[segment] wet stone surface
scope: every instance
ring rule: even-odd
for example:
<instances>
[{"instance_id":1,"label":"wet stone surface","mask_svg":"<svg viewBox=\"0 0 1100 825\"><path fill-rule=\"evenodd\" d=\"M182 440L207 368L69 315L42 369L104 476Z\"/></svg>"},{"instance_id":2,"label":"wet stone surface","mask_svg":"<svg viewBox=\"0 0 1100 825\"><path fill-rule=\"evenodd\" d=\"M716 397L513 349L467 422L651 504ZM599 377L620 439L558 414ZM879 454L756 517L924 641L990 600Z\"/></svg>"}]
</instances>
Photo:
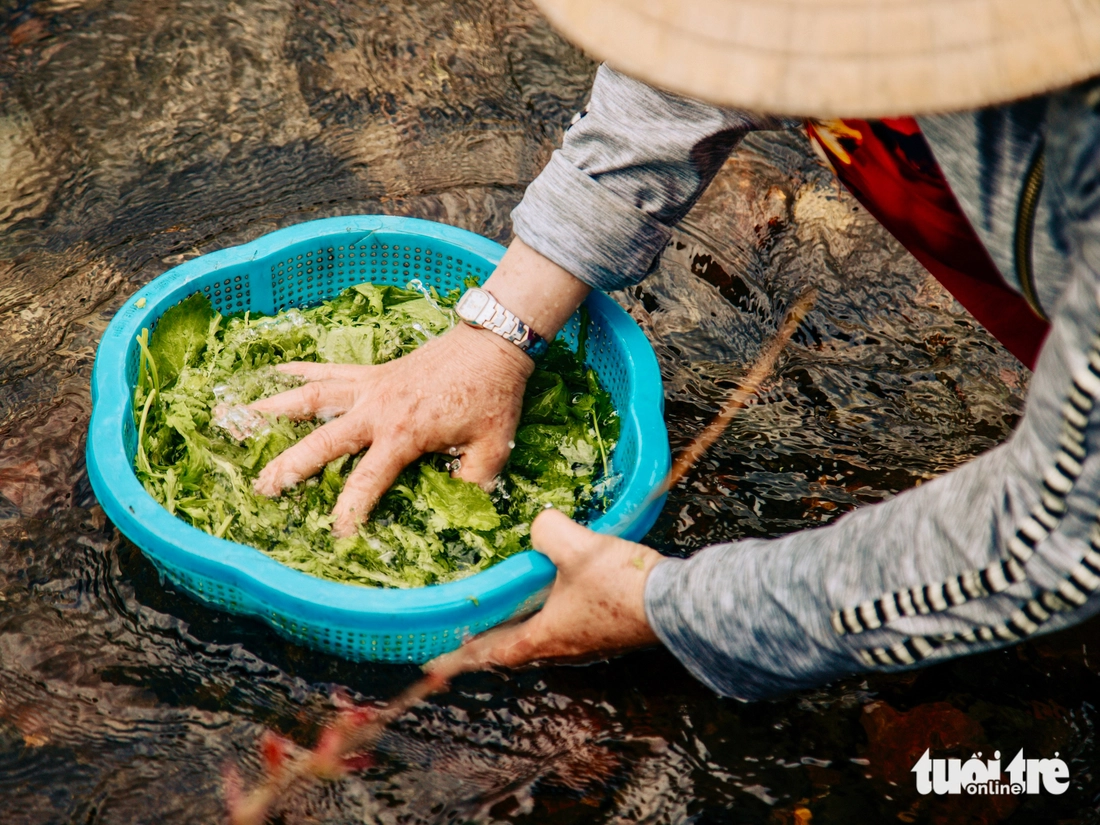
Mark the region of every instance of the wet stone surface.
<instances>
[{"instance_id":1,"label":"wet stone surface","mask_svg":"<svg viewBox=\"0 0 1100 825\"><path fill-rule=\"evenodd\" d=\"M304 220L350 213L402 214L443 221L508 242L511 211L583 102L595 66L556 37L526 2L457 2L0 0L0 797L3 823L219 822L222 767L231 760L256 775L255 741L266 726L309 745L330 715L333 687L344 686L362 701L385 701L415 677L414 667L353 665L288 644L259 624L207 610L161 584L148 561L107 523L86 482L83 453L95 345L115 309L139 286L179 262ZM912 674L855 679L753 707L716 698L659 649L595 665L465 677L448 693L407 714L383 739L379 765L288 800L281 822L838 822L1096 822L1095 698L1100 687L1100 626L1093 622L1067 634ZM661 359L673 448L683 447L708 420L797 295L812 284L822 296L762 392L672 497L648 541L666 553L687 554L707 543L817 526L943 472L1007 438L1022 412L1028 376L836 184L799 135L755 135L737 152L679 231L653 278L617 298L645 328ZM919 797L908 770L928 745L945 757L998 750L1066 758L1074 783L1065 795L1002 800Z\"/></svg>"}]
</instances>

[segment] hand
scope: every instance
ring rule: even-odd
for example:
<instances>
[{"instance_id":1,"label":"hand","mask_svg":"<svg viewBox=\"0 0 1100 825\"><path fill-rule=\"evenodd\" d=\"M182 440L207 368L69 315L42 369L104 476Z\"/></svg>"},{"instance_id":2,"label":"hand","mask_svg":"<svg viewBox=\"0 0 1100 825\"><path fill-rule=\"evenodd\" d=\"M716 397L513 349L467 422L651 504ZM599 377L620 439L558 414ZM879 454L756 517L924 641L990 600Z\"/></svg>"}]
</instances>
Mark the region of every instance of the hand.
<instances>
[{"instance_id":1,"label":"hand","mask_svg":"<svg viewBox=\"0 0 1100 825\"><path fill-rule=\"evenodd\" d=\"M460 459L459 477L489 488L507 460L521 410L524 387L535 366L529 357L508 341L488 331L460 325L404 357L383 365L369 366L294 363L278 368L311 382L302 387L250 405L256 411L298 419L337 416L272 461L262 470L254 485L257 492L271 497L315 474L331 460L370 447L348 479L334 509L334 536L352 535L405 466L426 452L457 454ZM484 287L549 341L590 292L587 285L516 238Z\"/></svg>"},{"instance_id":2,"label":"hand","mask_svg":"<svg viewBox=\"0 0 1100 825\"><path fill-rule=\"evenodd\" d=\"M460 457L459 477L489 488L506 462L521 410L524 387L534 367L530 357L497 335L462 324L400 359L374 366L297 363L282 365L278 369L305 378L306 385L251 404L251 410L299 419L337 416L267 464L253 484L257 492L271 497L313 475L335 458L371 447L350 474L334 508L333 535L351 536L406 465L427 452L448 453Z\"/></svg>"},{"instance_id":3,"label":"hand","mask_svg":"<svg viewBox=\"0 0 1100 825\"><path fill-rule=\"evenodd\" d=\"M618 538L599 534L580 526L556 510L546 510L533 522L531 534L534 547L549 557L559 569L546 604L537 614L520 624L494 629L475 637L459 649L430 661L424 669L445 681L460 673L494 667L515 667L531 662L547 660L578 660L608 655L659 642L644 614L644 587L650 571L662 558L650 548Z\"/></svg>"}]
</instances>

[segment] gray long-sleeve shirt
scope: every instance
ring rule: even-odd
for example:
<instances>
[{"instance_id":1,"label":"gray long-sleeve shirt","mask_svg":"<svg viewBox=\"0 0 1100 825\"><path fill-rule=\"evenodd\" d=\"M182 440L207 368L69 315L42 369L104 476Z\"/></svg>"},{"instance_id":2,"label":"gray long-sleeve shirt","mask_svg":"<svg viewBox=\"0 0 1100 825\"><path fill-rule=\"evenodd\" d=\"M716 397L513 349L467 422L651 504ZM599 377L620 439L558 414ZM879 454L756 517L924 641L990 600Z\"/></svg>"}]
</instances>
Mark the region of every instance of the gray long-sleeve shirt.
<instances>
[{"instance_id":1,"label":"gray long-sleeve shirt","mask_svg":"<svg viewBox=\"0 0 1100 825\"><path fill-rule=\"evenodd\" d=\"M688 560L666 559L652 571L645 592L647 617L657 634L697 677L722 694L753 700L869 669L899 669L1000 646L1082 621L1100 610L1100 249L1100 83L1094 81L1044 97L977 112L921 119L921 127L964 210L1008 283L1016 285L1011 238L1025 170L1039 140L1045 140L1046 176L1034 232L1035 291L1053 323L1032 378L1025 416L1010 441L952 472L884 503L856 510L828 526L769 540L750 539L705 548ZM617 289L643 279L670 237L670 229L695 202L738 141L750 130L789 127L793 122L726 110L660 92L602 66L585 115L568 131L563 145L512 214L517 236L595 288Z\"/></svg>"}]
</instances>

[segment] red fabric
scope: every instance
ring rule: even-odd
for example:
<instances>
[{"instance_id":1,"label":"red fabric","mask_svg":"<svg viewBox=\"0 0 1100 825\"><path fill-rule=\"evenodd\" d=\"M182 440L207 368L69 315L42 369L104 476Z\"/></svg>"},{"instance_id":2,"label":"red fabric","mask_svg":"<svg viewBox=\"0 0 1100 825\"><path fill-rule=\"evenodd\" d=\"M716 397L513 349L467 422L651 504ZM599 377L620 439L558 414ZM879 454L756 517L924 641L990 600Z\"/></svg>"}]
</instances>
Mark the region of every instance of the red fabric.
<instances>
[{"instance_id":1,"label":"red fabric","mask_svg":"<svg viewBox=\"0 0 1100 825\"><path fill-rule=\"evenodd\" d=\"M842 183L992 335L1029 368L1033 367L1050 325L1035 314L1023 297L1005 282L954 197L915 120L907 117L880 121L847 120L825 124L807 123L810 136L826 154Z\"/></svg>"}]
</instances>

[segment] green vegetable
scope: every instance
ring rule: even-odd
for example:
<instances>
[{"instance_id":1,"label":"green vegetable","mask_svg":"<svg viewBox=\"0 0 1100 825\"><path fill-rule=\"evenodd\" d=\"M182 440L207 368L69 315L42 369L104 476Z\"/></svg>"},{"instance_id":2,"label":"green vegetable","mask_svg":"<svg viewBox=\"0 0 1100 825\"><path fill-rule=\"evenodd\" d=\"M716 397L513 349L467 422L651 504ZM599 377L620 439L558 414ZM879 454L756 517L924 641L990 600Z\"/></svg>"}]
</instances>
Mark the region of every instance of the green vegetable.
<instances>
[{"instance_id":1,"label":"green vegetable","mask_svg":"<svg viewBox=\"0 0 1100 825\"><path fill-rule=\"evenodd\" d=\"M160 381L168 384L175 380L184 366L199 356L205 348L212 321L215 315L209 301L199 292L165 312L153 333L149 345Z\"/></svg>"},{"instance_id":2,"label":"green vegetable","mask_svg":"<svg viewBox=\"0 0 1100 825\"><path fill-rule=\"evenodd\" d=\"M297 386L298 380L272 369L277 364L296 360L375 365L407 353L455 323L450 309L459 296L361 284L318 306L262 318L245 313L222 318L199 293L165 312L150 336L145 330L139 340L142 356L133 407L139 436L134 469L147 490L173 514L209 533L257 547L284 564L330 580L401 588L461 579L529 546L529 522L549 504L572 516L601 506L607 486L607 455L617 439L619 422L609 396L575 353L556 341L529 382L515 448L495 493L452 477L445 456L427 456L405 470L355 536L336 540L331 536L331 510L358 456L343 456L329 463L322 472L273 500L254 494L251 483L266 463L320 424L267 417L240 442L225 429L227 415L260 398Z\"/></svg>"}]
</instances>

